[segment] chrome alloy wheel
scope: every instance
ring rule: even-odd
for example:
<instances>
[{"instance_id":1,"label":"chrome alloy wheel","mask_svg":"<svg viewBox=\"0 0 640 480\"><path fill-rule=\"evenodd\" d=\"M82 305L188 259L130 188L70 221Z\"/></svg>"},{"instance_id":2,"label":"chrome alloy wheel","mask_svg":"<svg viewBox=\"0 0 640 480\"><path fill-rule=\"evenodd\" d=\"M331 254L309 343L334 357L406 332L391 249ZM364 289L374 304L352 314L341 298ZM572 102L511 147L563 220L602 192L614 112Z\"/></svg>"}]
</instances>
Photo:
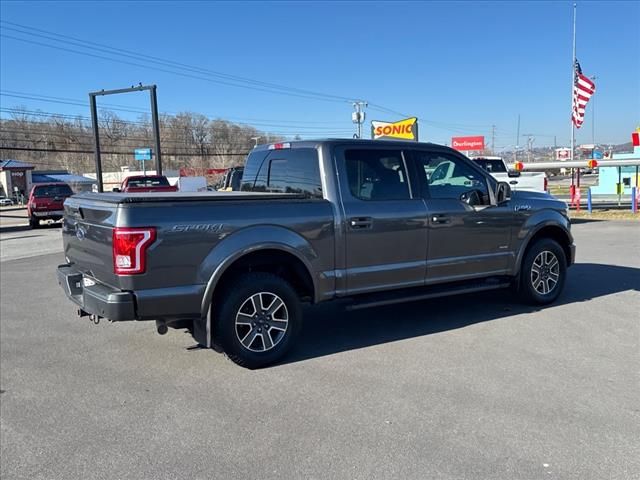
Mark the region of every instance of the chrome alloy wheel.
<instances>
[{"instance_id":1,"label":"chrome alloy wheel","mask_svg":"<svg viewBox=\"0 0 640 480\"><path fill-rule=\"evenodd\" d=\"M560 275L560 264L555 254L550 251L546 250L538 254L534 260L531 269L531 283L533 287L539 294L546 295L553 291L556 287L559 281Z\"/></svg>"},{"instance_id":2,"label":"chrome alloy wheel","mask_svg":"<svg viewBox=\"0 0 640 480\"><path fill-rule=\"evenodd\" d=\"M276 294L269 292L260 292L253 295L243 302L236 315L235 324L235 330L237 338L244 348L254 352L265 352L273 348L283 340L287 330L289 317L287 308L283 300Z\"/></svg>"}]
</instances>

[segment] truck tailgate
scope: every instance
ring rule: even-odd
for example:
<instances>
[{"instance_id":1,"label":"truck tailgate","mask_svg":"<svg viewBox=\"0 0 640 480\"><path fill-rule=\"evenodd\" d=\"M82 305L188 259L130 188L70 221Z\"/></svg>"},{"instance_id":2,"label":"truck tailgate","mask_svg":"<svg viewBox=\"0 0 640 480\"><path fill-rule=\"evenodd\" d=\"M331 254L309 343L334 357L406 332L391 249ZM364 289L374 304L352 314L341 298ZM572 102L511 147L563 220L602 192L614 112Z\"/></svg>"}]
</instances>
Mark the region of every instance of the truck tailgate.
<instances>
[{"instance_id":1,"label":"truck tailgate","mask_svg":"<svg viewBox=\"0 0 640 480\"><path fill-rule=\"evenodd\" d=\"M75 197L71 197L65 201L64 208L63 229L62 231L65 257L77 270L99 280L102 283L114 286L119 284L113 270L112 249L112 232L115 225L118 205L98 200L79 199Z\"/></svg>"}]
</instances>

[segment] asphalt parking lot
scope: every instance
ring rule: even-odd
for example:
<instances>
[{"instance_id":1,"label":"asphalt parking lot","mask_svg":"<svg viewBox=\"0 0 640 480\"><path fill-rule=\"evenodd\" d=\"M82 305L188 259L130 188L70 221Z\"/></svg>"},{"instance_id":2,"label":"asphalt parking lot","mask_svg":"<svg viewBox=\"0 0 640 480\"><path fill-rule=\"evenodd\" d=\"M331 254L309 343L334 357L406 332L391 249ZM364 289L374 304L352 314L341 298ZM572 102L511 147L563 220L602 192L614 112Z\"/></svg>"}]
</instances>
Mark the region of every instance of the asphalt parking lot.
<instances>
[{"instance_id":1,"label":"asphalt parking lot","mask_svg":"<svg viewBox=\"0 0 640 480\"><path fill-rule=\"evenodd\" d=\"M640 222L587 222L574 225L579 262L571 268L566 291L556 305L541 309L518 305L502 291L353 312L336 305L308 308L301 342L281 365L258 371L243 370L213 351L189 348L195 344L186 332L172 329L166 336L156 335L153 323L98 324L79 318L55 282L55 266L63 261L58 228L6 231L0 234L1 262L0 361L0 473L3 479L343 478L348 479L631 479L640 477ZM42 256L37 242L56 251Z\"/></svg>"}]
</instances>

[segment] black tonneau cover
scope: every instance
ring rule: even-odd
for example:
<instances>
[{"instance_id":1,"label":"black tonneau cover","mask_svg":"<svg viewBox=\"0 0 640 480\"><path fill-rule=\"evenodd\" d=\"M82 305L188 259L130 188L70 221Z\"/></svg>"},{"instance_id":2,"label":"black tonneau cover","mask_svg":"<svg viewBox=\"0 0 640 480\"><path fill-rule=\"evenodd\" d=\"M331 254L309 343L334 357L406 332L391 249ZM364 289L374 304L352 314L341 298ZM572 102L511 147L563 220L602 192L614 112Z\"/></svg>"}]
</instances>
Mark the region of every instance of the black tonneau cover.
<instances>
[{"instance_id":1,"label":"black tonneau cover","mask_svg":"<svg viewBox=\"0 0 640 480\"><path fill-rule=\"evenodd\" d=\"M233 201L250 200L254 201L277 200L318 200L308 198L304 195L300 194L273 193L255 192L211 192L155 192L125 193L107 192L103 193L85 192L74 195L73 198L78 199L85 199L89 201L98 201L115 204L130 203L165 202L210 201Z\"/></svg>"}]
</instances>

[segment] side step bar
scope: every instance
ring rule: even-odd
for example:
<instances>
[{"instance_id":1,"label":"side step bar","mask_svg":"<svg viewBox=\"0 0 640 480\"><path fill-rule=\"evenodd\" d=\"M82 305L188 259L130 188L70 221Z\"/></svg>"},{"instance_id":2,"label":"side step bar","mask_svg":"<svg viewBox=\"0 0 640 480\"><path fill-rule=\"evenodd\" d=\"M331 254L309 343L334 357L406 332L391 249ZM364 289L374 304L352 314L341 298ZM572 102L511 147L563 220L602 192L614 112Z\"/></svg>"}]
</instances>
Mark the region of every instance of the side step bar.
<instances>
[{"instance_id":1,"label":"side step bar","mask_svg":"<svg viewBox=\"0 0 640 480\"><path fill-rule=\"evenodd\" d=\"M456 284L444 286L425 287L417 291L413 288L410 293L404 292L396 292L368 295L360 301L355 297L352 303L345 308L350 311L400 303L410 302L429 299L486 291L506 288L510 287L511 282L501 279L498 281L466 282L462 284Z\"/></svg>"}]
</instances>

